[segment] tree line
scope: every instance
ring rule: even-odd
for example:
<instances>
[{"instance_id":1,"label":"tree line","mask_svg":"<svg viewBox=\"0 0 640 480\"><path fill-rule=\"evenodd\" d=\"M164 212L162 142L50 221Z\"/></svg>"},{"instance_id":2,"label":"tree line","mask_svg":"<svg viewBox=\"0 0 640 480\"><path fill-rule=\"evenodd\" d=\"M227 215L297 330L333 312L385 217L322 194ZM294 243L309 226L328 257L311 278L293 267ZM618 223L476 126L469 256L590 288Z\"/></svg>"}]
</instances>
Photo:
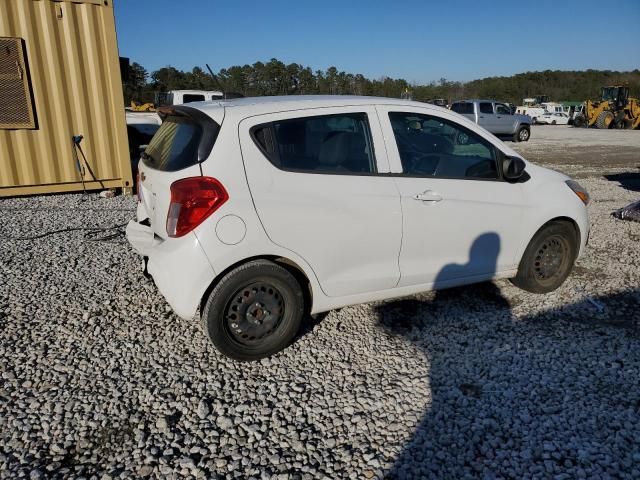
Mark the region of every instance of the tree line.
<instances>
[{"instance_id":1,"label":"tree line","mask_svg":"<svg viewBox=\"0 0 640 480\"><path fill-rule=\"evenodd\" d=\"M150 73L141 65L135 62L129 66L128 79L123 85L125 101L154 102L156 92L182 89L221 90L240 93L245 96L313 94L358 95L409 98L420 101L440 98L450 101L466 98L490 98L520 104L524 98L543 94L556 101L564 100L581 101L598 98L601 86L617 84L629 85L632 97L640 97L640 69L624 72L604 70L566 71L553 70L521 73L511 76L489 77L466 82L448 80L444 78L425 84L410 83L404 79L385 77L370 79L361 74L346 73L332 66L324 70L315 70L297 63L286 64L274 58L265 63L259 61L251 65L239 65L223 68L216 72L217 81L200 67L196 66L190 71L183 71L170 66L161 68Z\"/></svg>"}]
</instances>

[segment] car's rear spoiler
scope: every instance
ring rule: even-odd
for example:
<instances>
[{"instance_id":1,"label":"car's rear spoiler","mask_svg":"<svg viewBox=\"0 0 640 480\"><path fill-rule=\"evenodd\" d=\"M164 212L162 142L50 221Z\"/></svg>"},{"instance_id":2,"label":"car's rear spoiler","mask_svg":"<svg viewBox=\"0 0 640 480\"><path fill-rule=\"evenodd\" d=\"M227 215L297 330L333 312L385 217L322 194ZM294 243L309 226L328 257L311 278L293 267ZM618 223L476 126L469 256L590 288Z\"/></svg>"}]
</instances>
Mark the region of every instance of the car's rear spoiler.
<instances>
[{"instance_id":1,"label":"car's rear spoiler","mask_svg":"<svg viewBox=\"0 0 640 480\"><path fill-rule=\"evenodd\" d=\"M215 143L220 129L220 125L208 115L199 109L182 105L177 105L173 106L166 106L158 108L158 114L163 122L168 116L182 117L186 119L190 122L199 126L202 130L202 135L198 149L198 162L202 162L208 158Z\"/></svg>"}]
</instances>

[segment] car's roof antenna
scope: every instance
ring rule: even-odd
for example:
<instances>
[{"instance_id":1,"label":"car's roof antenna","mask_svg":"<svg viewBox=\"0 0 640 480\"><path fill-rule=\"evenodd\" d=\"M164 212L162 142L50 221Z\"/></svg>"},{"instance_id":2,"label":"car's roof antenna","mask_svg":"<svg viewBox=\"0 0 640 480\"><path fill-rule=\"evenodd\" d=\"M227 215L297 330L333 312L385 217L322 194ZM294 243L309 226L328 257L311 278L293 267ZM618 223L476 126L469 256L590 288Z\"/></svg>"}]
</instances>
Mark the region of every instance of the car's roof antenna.
<instances>
[{"instance_id":1,"label":"car's roof antenna","mask_svg":"<svg viewBox=\"0 0 640 480\"><path fill-rule=\"evenodd\" d=\"M241 98L245 96L241 94L236 92L226 92L226 90L222 85L218 78L213 72L209 65L205 63L206 66L211 76L220 90L223 94L223 99Z\"/></svg>"}]
</instances>

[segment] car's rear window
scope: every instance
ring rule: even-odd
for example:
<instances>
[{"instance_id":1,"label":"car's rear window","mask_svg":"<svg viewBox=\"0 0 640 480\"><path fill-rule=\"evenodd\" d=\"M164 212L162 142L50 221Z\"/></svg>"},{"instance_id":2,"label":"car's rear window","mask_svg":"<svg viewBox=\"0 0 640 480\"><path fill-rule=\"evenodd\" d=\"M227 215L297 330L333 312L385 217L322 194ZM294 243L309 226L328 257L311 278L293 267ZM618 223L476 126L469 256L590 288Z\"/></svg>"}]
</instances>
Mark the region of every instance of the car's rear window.
<instances>
[{"instance_id":1,"label":"car's rear window","mask_svg":"<svg viewBox=\"0 0 640 480\"><path fill-rule=\"evenodd\" d=\"M459 102L461 103L454 103L451 108L451 110L457 113L462 114L473 114L474 110L473 103L463 102Z\"/></svg>"},{"instance_id":2,"label":"car's rear window","mask_svg":"<svg viewBox=\"0 0 640 480\"><path fill-rule=\"evenodd\" d=\"M166 171L174 171L189 167L198 162L198 149L202 138L203 130L202 126L187 117L177 116L168 116L151 140L143 155L143 160L145 164L154 169Z\"/></svg>"}]
</instances>

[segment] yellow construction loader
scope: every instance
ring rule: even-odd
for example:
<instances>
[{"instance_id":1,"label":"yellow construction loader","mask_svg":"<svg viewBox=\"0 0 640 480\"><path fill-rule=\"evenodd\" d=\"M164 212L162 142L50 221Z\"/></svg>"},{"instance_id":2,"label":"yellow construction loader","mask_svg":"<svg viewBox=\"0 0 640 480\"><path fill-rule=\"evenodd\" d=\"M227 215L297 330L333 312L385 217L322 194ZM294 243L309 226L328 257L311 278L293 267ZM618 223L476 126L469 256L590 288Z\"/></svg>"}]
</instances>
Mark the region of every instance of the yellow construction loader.
<instances>
[{"instance_id":1,"label":"yellow construction loader","mask_svg":"<svg viewBox=\"0 0 640 480\"><path fill-rule=\"evenodd\" d=\"M134 101L131 101L130 107L128 108L132 111L141 112L154 112L156 111L155 107L153 103L149 103L141 104Z\"/></svg>"},{"instance_id":2,"label":"yellow construction loader","mask_svg":"<svg viewBox=\"0 0 640 480\"><path fill-rule=\"evenodd\" d=\"M596 127L600 129L620 128L629 129L635 129L640 127L640 102L638 98L629 98L629 88L625 86L607 86L602 88L601 100L597 101L587 100L584 104L583 112L574 118L574 127Z\"/></svg>"}]
</instances>

